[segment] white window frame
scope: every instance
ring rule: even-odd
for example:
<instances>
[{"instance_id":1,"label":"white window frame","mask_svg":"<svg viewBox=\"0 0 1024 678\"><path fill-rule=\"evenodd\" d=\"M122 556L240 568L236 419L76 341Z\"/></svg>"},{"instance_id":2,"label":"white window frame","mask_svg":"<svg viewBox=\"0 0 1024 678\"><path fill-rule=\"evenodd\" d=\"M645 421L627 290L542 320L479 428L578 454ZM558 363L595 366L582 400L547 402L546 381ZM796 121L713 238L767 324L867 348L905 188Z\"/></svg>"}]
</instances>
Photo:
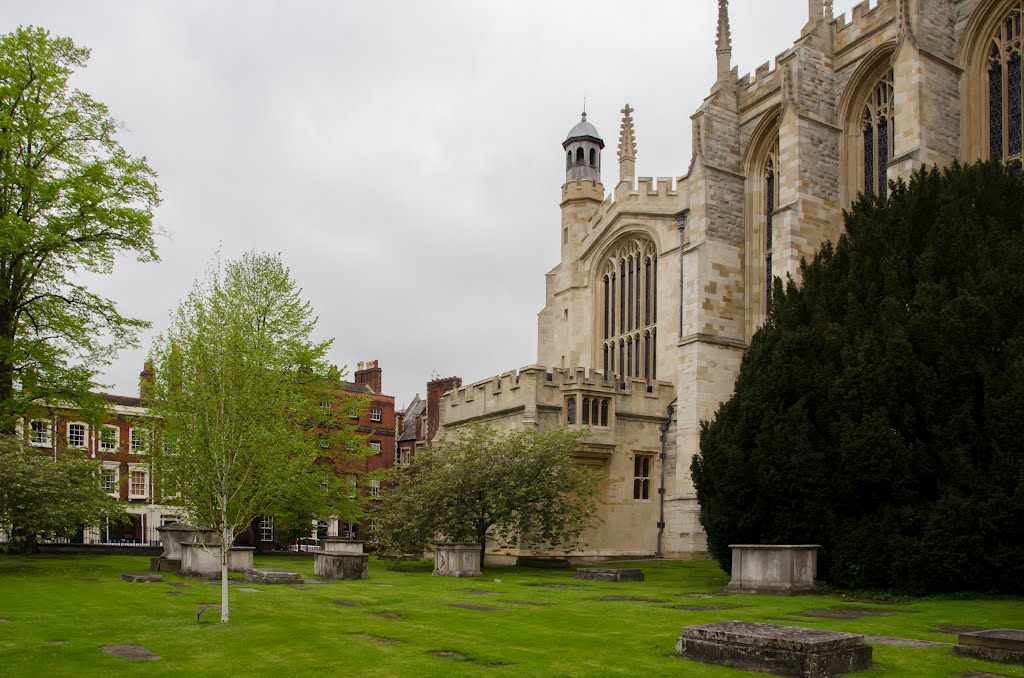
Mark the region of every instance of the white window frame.
<instances>
[{"instance_id":1,"label":"white window frame","mask_svg":"<svg viewBox=\"0 0 1024 678\"><path fill-rule=\"evenodd\" d=\"M75 449L87 449L89 442L89 425L84 422L69 422L67 425L67 438L68 446ZM81 426L83 431L82 442L81 446L72 442L72 435L71 431L73 426Z\"/></svg>"},{"instance_id":2,"label":"white window frame","mask_svg":"<svg viewBox=\"0 0 1024 678\"><path fill-rule=\"evenodd\" d=\"M109 495L118 498L120 497L120 464L115 462L107 462L102 465L100 478L101 488ZM103 473L109 471L113 471L113 480L114 478L113 488L107 488Z\"/></svg>"},{"instance_id":3,"label":"white window frame","mask_svg":"<svg viewBox=\"0 0 1024 678\"><path fill-rule=\"evenodd\" d=\"M145 499L149 498L149 470L148 466L139 464L130 464L128 470L128 499ZM134 474L138 472L143 474L144 480L144 489L142 494L133 492L134 478Z\"/></svg>"},{"instance_id":4,"label":"white window frame","mask_svg":"<svg viewBox=\"0 0 1024 678\"><path fill-rule=\"evenodd\" d=\"M369 420L372 422L382 422L382 408L371 407L370 409Z\"/></svg>"},{"instance_id":5,"label":"white window frame","mask_svg":"<svg viewBox=\"0 0 1024 678\"><path fill-rule=\"evenodd\" d=\"M322 400L319 405L321 412L328 415L331 413L331 402L328 400Z\"/></svg>"},{"instance_id":6,"label":"white window frame","mask_svg":"<svg viewBox=\"0 0 1024 678\"><path fill-rule=\"evenodd\" d=\"M118 426L105 424L100 427L98 434L97 446L99 452L107 453L112 452L118 452L120 445L120 427ZM114 432L113 447L106 447L104 440L103 432L107 430L113 430Z\"/></svg>"},{"instance_id":7,"label":"white window frame","mask_svg":"<svg viewBox=\"0 0 1024 678\"><path fill-rule=\"evenodd\" d=\"M369 480L369 496L372 498L379 498L381 493L381 487L380 480L374 479Z\"/></svg>"},{"instance_id":8,"label":"white window frame","mask_svg":"<svg viewBox=\"0 0 1024 678\"><path fill-rule=\"evenodd\" d=\"M29 442L31 446L47 448L51 447L52 435L52 421L44 419L30 419L28 430L29 434Z\"/></svg>"},{"instance_id":9,"label":"white window frame","mask_svg":"<svg viewBox=\"0 0 1024 678\"><path fill-rule=\"evenodd\" d=\"M259 536L261 542L274 542L274 516L262 516L260 519L259 531L260 530Z\"/></svg>"},{"instance_id":10,"label":"white window frame","mask_svg":"<svg viewBox=\"0 0 1024 678\"><path fill-rule=\"evenodd\" d=\"M129 453L142 456L148 454L151 435L149 429L138 427L133 427L129 429Z\"/></svg>"},{"instance_id":11,"label":"white window frame","mask_svg":"<svg viewBox=\"0 0 1024 678\"><path fill-rule=\"evenodd\" d=\"M380 441L369 441L369 447L373 450L375 454L380 454L382 451L382 445Z\"/></svg>"},{"instance_id":12,"label":"white window frame","mask_svg":"<svg viewBox=\"0 0 1024 678\"><path fill-rule=\"evenodd\" d=\"M358 479L356 475L351 475L346 476L346 481L349 486L349 493L348 497L351 499L356 499L358 492Z\"/></svg>"}]
</instances>

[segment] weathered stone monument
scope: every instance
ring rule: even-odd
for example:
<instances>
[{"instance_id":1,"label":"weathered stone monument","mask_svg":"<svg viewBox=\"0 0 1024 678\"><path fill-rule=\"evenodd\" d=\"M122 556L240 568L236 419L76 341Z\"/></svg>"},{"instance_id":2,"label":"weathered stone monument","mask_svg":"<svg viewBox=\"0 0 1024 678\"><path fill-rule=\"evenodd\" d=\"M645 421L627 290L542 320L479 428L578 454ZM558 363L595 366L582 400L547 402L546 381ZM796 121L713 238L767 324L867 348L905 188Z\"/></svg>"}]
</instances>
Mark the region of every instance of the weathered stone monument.
<instances>
[{"instance_id":1,"label":"weathered stone monument","mask_svg":"<svg viewBox=\"0 0 1024 678\"><path fill-rule=\"evenodd\" d=\"M182 554L181 559L181 575L203 578L214 578L221 575L221 547L216 544L208 544L197 541L181 543ZM232 546L229 550L228 559L228 570L234 572L247 572L253 568L253 556L255 549L251 547Z\"/></svg>"},{"instance_id":2,"label":"weathered stone monument","mask_svg":"<svg viewBox=\"0 0 1024 678\"><path fill-rule=\"evenodd\" d=\"M817 572L817 550L820 545L760 545L738 544L729 546L732 550L732 578L725 590L729 592L788 594L810 591L814 585Z\"/></svg>"},{"instance_id":3,"label":"weathered stone monument","mask_svg":"<svg viewBox=\"0 0 1024 678\"><path fill-rule=\"evenodd\" d=\"M432 574L436 576L463 577L482 577L480 557L480 544L469 543L445 542L443 543L434 543L435 557L435 567Z\"/></svg>"},{"instance_id":4,"label":"weathered stone monument","mask_svg":"<svg viewBox=\"0 0 1024 678\"><path fill-rule=\"evenodd\" d=\"M317 576L329 579L340 579L347 580L368 578L368 554L363 553L363 541L346 539L339 537L327 537L322 539L323 545L323 551L314 551L314 571Z\"/></svg>"},{"instance_id":5,"label":"weathered stone monument","mask_svg":"<svg viewBox=\"0 0 1024 678\"><path fill-rule=\"evenodd\" d=\"M215 536L212 529L206 528L198 528L190 525L174 522L156 528L161 540L163 552L160 556L151 560L151 570L158 572L163 571L180 572L182 567L182 542L196 542L211 545L215 543Z\"/></svg>"},{"instance_id":6,"label":"weathered stone monument","mask_svg":"<svg viewBox=\"0 0 1024 678\"><path fill-rule=\"evenodd\" d=\"M257 569L251 568L245 572L245 579L248 581L261 584L297 584L302 583L302 578L298 573L277 569Z\"/></svg>"},{"instance_id":7,"label":"weathered stone monument","mask_svg":"<svg viewBox=\"0 0 1024 678\"><path fill-rule=\"evenodd\" d=\"M644 574L642 570L638 568L578 568L574 574L574 579L622 583L620 582L644 582Z\"/></svg>"},{"instance_id":8,"label":"weathered stone monument","mask_svg":"<svg viewBox=\"0 0 1024 678\"><path fill-rule=\"evenodd\" d=\"M1024 664L1024 630L1004 629L996 629L959 633L959 643L953 647L953 654L975 658L983 660Z\"/></svg>"},{"instance_id":9,"label":"weathered stone monument","mask_svg":"<svg viewBox=\"0 0 1024 678\"><path fill-rule=\"evenodd\" d=\"M728 665L738 669L792 676L825 677L870 669L872 648L865 644L863 635L747 622L732 621L685 627L677 640L676 653L702 663Z\"/></svg>"}]
</instances>

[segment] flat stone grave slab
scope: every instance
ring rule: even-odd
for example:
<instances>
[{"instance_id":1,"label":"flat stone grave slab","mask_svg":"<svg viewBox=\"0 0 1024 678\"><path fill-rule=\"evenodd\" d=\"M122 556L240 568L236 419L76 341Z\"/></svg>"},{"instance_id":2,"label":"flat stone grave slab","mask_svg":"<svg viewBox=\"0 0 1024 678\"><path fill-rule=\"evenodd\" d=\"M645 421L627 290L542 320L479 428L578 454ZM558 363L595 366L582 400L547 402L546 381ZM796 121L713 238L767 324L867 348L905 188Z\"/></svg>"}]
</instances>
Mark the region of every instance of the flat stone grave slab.
<instances>
[{"instance_id":1,"label":"flat stone grave slab","mask_svg":"<svg viewBox=\"0 0 1024 678\"><path fill-rule=\"evenodd\" d=\"M471 604L449 603L448 606L451 607L476 611L502 611L504 608L476 605Z\"/></svg>"},{"instance_id":2,"label":"flat stone grave slab","mask_svg":"<svg viewBox=\"0 0 1024 678\"><path fill-rule=\"evenodd\" d=\"M4 619L0 618L0 623L9 623L9 621L8 619Z\"/></svg>"},{"instance_id":3,"label":"flat stone grave slab","mask_svg":"<svg viewBox=\"0 0 1024 678\"><path fill-rule=\"evenodd\" d=\"M677 640L676 653L693 660L709 664L728 665L738 669L783 675L817 677L831 676L870 669L872 648L864 643L863 635L748 622L732 621L685 627Z\"/></svg>"},{"instance_id":4,"label":"flat stone grave slab","mask_svg":"<svg viewBox=\"0 0 1024 678\"><path fill-rule=\"evenodd\" d=\"M388 612L374 612L369 614L371 616L384 619L394 620L403 619L400 615L394 613Z\"/></svg>"},{"instance_id":5,"label":"flat stone grave slab","mask_svg":"<svg viewBox=\"0 0 1024 678\"><path fill-rule=\"evenodd\" d=\"M1002 675L983 672L971 672L969 673L965 673L959 674L961 678L1008 678Z\"/></svg>"},{"instance_id":6,"label":"flat stone grave slab","mask_svg":"<svg viewBox=\"0 0 1024 678\"><path fill-rule=\"evenodd\" d=\"M237 590L240 591L250 593L261 593L263 592L259 589L248 587L238 587Z\"/></svg>"},{"instance_id":7,"label":"flat stone grave slab","mask_svg":"<svg viewBox=\"0 0 1024 678\"><path fill-rule=\"evenodd\" d=\"M547 588L558 589L582 589L586 587L580 585L570 584L540 584L536 586Z\"/></svg>"},{"instance_id":8,"label":"flat stone grave slab","mask_svg":"<svg viewBox=\"0 0 1024 678\"><path fill-rule=\"evenodd\" d=\"M458 591L469 594L474 595L498 595L499 592L474 589L464 589Z\"/></svg>"},{"instance_id":9,"label":"flat stone grave slab","mask_svg":"<svg viewBox=\"0 0 1024 678\"><path fill-rule=\"evenodd\" d=\"M994 629L988 630L960 633L959 638L959 643L953 647L953 654L990 661L995 661L1019 664L1024 664L1024 630L1010 629Z\"/></svg>"},{"instance_id":10,"label":"flat stone grave slab","mask_svg":"<svg viewBox=\"0 0 1024 678\"><path fill-rule=\"evenodd\" d=\"M125 573L121 575L121 580L131 583L140 583L163 582L163 576L145 573Z\"/></svg>"},{"instance_id":11,"label":"flat stone grave slab","mask_svg":"<svg viewBox=\"0 0 1024 678\"><path fill-rule=\"evenodd\" d=\"M191 586L192 585L182 582L167 582L169 586L171 586L177 588L186 588Z\"/></svg>"},{"instance_id":12,"label":"flat stone grave slab","mask_svg":"<svg viewBox=\"0 0 1024 678\"><path fill-rule=\"evenodd\" d=\"M172 597L179 597L184 596L187 594L181 592L173 591L166 591L165 594Z\"/></svg>"},{"instance_id":13,"label":"flat stone grave slab","mask_svg":"<svg viewBox=\"0 0 1024 678\"><path fill-rule=\"evenodd\" d=\"M640 582L644 581L644 574L642 570L638 568L578 568L573 575L575 579L596 581L613 582L619 583L626 582Z\"/></svg>"},{"instance_id":14,"label":"flat stone grave slab","mask_svg":"<svg viewBox=\"0 0 1024 678\"><path fill-rule=\"evenodd\" d=\"M66 644L69 642L65 639L49 639L44 641L45 643L50 644Z\"/></svg>"},{"instance_id":15,"label":"flat stone grave slab","mask_svg":"<svg viewBox=\"0 0 1024 678\"><path fill-rule=\"evenodd\" d=\"M919 649L926 649L940 647L948 647L950 643L927 641L894 637L866 635L865 642L872 644L876 644L897 647L903 647Z\"/></svg>"},{"instance_id":16,"label":"flat stone grave slab","mask_svg":"<svg viewBox=\"0 0 1024 678\"><path fill-rule=\"evenodd\" d=\"M247 581L264 584L301 584L302 578L298 573L277 569L258 569L254 568L246 571L244 576Z\"/></svg>"},{"instance_id":17,"label":"flat stone grave slab","mask_svg":"<svg viewBox=\"0 0 1024 678\"><path fill-rule=\"evenodd\" d=\"M306 591L313 590L313 588L308 586L296 585L292 585L294 586L289 587L295 590Z\"/></svg>"},{"instance_id":18,"label":"flat stone grave slab","mask_svg":"<svg viewBox=\"0 0 1024 678\"><path fill-rule=\"evenodd\" d=\"M426 654L433 657L446 659L450 659L458 661L468 661L468 658L464 655L456 651L446 650L441 650L437 651L428 651Z\"/></svg>"},{"instance_id":19,"label":"flat stone grave slab","mask_svg":"<svg viewBox=\"0 0 1024 678\"><path fill-rule=\"evenodd\" d=\"M607 596L599 599L604 602L632 602L655 603L665 603L670 601L665 600L627 596Z\"/></svg>"},{"instance_id":20,"label":"flat stone grave slab","mask_svg":"<svg viewBox=\"0 0 1024 678\"><path fill-rule=\"evenodd\" d=\"M359 607L361 604L354 602L350 601L338 600L334 600L332 604L343 607Z\"/></svg>"},{"instance_id":21,"label":"flat stone grave slab","mask_svg":"<svg viewBox=\"0 0 1024 678\"><path fill-rule=\"evenodd\" d=\"M938 632L957 635L962 633L989 630L984 627L953 625L944 624L937 627Z\"/></svg>"},{"instance_id":22,"label":"flat stone grave slab","mask_svg":"<svg viewBox=\"0 0 1024 678\"><path fill-rule=\"evenodd\" d=\"M555 605L552 603L544 602L528 601L520 600L502 599L497 602L517 605L532 606L550 606Z\"/></svg>"},{"instance_id":23,"label":"flat stone grave slab","mask_svg":"<svg viewBox=\"0 0 1024 678\"><path fill-rule=\"evenodd\" d=\"M807 610L800 612L793 613L793 616L848 621L854 621L869 617L887 617L910 613L910 611L900 610L885 610L870 608L837 606L831 608Z\"/></svg>"},{"instance_id":24,"label":"flat stone grave slab","mask_svg":"<svg viewBox=\"0 0 1024 678\"><path fill-rule=\"evenodd\" d=\"M364 633L349 633L349 637L361 639L380 644L398 644L403 642L397 639L382 637Z\"/></svg>"},{"instance_id":25,"label":"flat stone grave slab","mask_svg":"<svg viewBox=\"0 0 1024 678\"><path fill-rule=\"evenodd\" d=\"M138 661L151 661L158 660L161 658L144 647L136 645L127 645L118 644L103 646L102 651L110 655Z\"/></svg>"},{"instance_id":26,"label":"flat stone grave slab","mask_svg":"<svg viewBox=\"0 0 1024 678\"><path fill-rule=\"evenodd\" d=\"M671 607L674 609L699 612L700 611L717 611L729 609L734 609L747 607L751 606L744 605L720 603L721 604L693 605L675 605Z\"/></svg>"}]
</instances>

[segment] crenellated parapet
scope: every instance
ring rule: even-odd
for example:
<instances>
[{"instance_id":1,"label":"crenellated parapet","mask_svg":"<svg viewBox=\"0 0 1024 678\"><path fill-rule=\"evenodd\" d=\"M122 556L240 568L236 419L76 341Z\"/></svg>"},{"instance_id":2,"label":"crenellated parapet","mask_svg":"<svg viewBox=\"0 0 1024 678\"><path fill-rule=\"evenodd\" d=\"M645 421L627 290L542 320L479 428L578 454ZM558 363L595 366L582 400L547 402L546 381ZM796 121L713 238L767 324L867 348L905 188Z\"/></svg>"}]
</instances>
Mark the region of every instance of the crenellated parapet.
<instances>
[{"instance_id":1,"label":"crenellated parapet","mask_svg":"<svg viewBox=\"0 0 1024 678\"><path fill-rule=\"evenodd\" d=\"M660 212L666 209L672 209L678 204L677 179L670 177L639 177L634 184L630 182L620 182L612 193L608 194L590 221L590 230L596 229L619 211Z\"/></svg>"},{"instance_id":2,"label":"crenellated parapet","mask_svg":"<svg viewBox=\"0 0 1024 678\"><path fill-rule=\"evenodd\" d=\"M898 21L899 15L899 5L902 0L877 0L877 4L872 6L869 0L864 0L852 8L852 18L848 23L845 14L836 18L833 23L834 46L837 53L841 52L859 41L880 31L890 22Z\"/></svg>"}]
</instances>

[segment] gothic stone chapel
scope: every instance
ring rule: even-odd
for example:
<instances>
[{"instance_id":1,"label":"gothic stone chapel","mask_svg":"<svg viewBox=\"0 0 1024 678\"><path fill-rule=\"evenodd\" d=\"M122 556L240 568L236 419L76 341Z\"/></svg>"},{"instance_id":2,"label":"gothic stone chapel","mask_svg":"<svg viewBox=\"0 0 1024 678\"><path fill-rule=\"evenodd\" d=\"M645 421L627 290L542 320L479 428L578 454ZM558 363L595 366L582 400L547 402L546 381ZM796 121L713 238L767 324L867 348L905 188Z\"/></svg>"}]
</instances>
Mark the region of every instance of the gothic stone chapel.
<instances>
[{"instance_id":1,"label":"gothic stone chapel","mask_svg":"<svg viewBox=\"0 0 1024 678\"><path fill-rule=\"evenodd\" d=\"M811 258L824 241L838 239L843 212L860 193L885 194L888 180L905 178L922 166L994 158L1018 164L1022 161L1022 0L879 0L854 7L851 19L834 18L831 0L809 0L809 17L792 47L777 56L774 71L766 65L741 78L732 67L728 1L718 0L717 80L692 118L693 154L684 177L636 177L637 144L630 107L624 107L618 147L619 179L607 195L601 176L604 141L585 115L563 142L567 178L561 192L561 261L546 275L546 303L538 318L538 364L453 390L442 399L440 417L444 431L481 421L499 428L587 426L592 434L577 456L604 477L600 523L568 554L491 549L488 557L500 562L523 556L568 556L579 560L659 555L674 558L703 557L707 548L689 468L699 443L699 427L731 393L746 346L764 319L774 277L797 276L801 258Z\"/></svg>"}]
</instances>

